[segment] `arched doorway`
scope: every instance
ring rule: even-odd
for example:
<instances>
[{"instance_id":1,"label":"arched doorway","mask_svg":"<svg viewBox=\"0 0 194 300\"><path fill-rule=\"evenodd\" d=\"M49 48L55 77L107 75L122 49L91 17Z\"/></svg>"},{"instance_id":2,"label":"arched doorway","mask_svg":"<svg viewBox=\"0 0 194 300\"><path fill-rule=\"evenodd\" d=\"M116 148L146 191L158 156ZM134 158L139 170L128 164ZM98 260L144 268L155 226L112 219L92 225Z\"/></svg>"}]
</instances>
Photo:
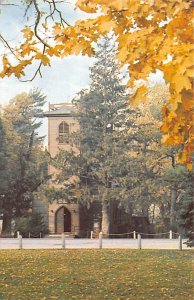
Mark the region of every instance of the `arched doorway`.
<instances>
[{"instance_id":1,"label":"arched doorway","mask_svg":"<svg viewBox=\"0 0 194 300\"><path fill-rule=\"evenodd\" d=\"M55 216L55 233L59 233L58 234L65 232L71 232L71 214L69 210L66 207L62 206L56 211Z\"/></svg>"}]
</instances>

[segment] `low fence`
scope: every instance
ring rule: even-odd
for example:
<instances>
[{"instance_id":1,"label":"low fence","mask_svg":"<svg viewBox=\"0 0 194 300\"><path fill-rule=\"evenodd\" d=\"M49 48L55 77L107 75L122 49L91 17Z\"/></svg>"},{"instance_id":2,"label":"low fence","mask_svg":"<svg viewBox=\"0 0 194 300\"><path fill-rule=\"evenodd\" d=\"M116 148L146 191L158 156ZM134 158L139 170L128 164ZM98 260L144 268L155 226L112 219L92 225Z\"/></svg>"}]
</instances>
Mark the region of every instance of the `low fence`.
<instances>
[{"instance_id":1,"label":"low fence","mask_svg":"<svg viewBox=\"0 0 194 300\"><path fill-rule=\"evenodd\" d=\"M171 230L170 231L163 233L159 233L153 234L155 233L145 233L133 231L132 232L122 233L104 234L103 235L104 238L130 238L137 239L139 233L142 237L149 238L153 238L157 237L161 238L162 237L171 239L176 238L181 234L177 233L176 233ZM96 237L96 235L92 230L91 233L90 237L91 239Z\"/></svg>"},{"instance_id":2,"label":"low fence","mask_svg":"<svg viewBox=\"0 0 194 300\"><path fill-rule=\"evenodd\" d=\"M158 239L149 238L145 238L147 234L134 232L131 236L133 238L123 239L108 239L101 231L98 238L93 238L92 233L90 239L80 239L68 238L65 233L61 234L60 238L41 238L37 239L29 238L24 238L18 233L17 238L7 239L0 239L0 249L28 249L43 248L47 249L59 248L66 249L85 248L89 249L96 248L103 249L101 248L124 249L139 249L137 250L146 249L179 249L177 250L187 249L186 245L183 243L182 236L176 233L176 239L171 238L173 237L172 232L169 232L168 238ZM129 235L131 233L126 233Z\"/></svg>"},{"instance_id":3,"label":"low fence","mask_svg":"<svg viewBox=\"0 0 194 300\"><path fill-rule=\"evenodd\" d=\"M171 239L176 238L181 234L174 232L171 229L170 231L163 233L146 233L133 231L125 233L119 233L107 234L103 234L103 237L106 238L130 238L137 239L139 233L143 238L156 238L154 237L160 238L162 237ZM28 234L28 238L42 238L43 236L42 232L38 233L35 235L29 232ZM90 232L90 237L91 239L100 237L99 236L99 233L97 233L93 231ZM78 237L76 234L75 236L71 233L72 234L65 233L66 236L69 237L67 236L78 238ZM20 233L21 232L17 231L17 238L19 237ZM51 235L51 237L59 236L59 234L57 235Z\"/></svg>"}]
</instances>

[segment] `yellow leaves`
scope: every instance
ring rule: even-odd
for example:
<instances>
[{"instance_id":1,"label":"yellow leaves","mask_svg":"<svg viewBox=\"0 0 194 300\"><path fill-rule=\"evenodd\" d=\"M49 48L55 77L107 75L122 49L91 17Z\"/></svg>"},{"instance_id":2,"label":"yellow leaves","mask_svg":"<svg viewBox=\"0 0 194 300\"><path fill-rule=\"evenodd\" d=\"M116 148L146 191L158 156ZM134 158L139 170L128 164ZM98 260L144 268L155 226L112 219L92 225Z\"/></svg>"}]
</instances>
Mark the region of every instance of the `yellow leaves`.
<instances>
[{"instance_id":1,"label":"yellow leaves","mask_svg":"<svg viewBox=\"0 0 194 300\"><path fill-rule=\"evenodd\" d=\"M38 48L32 44L30 42L30 44L26 42L27 43L22 44L20 48L21 50L21 52L20 53L23 58L25 55L30 55L31 52L37 52L38 50Z\"/></svg>"},{"instance_id":2,"label":"yellow leaves","mask_svg":"<svg viewBox=\"0 0 194 300\"><path fill-rule=\"evenodd\" d=\"M53 27L53 34L55 35L55 39L60 33L61 35L62 28L61 24L57 23L55 23L55 25Z\"/></svg>"},{"instance_id":3,"label":"yellow leaves","mask_svg":"<svg viewBox=\"0 0 194 300\"><path fill-rule=\"evenodd\" d=\"M192 88L191 82L189 78L185 75L177 75L179 76L174 76L172 82L173 86L177 93L180 93L183 89L188 90Z\"/></svg>"},{"instance_id":4,"label":"yellow leaves","mask_svg":"<svg viewBox=\"0 0 194 300\"><path fill-rule=\"evenodd\" d=\"M192 100L191 95L193 71L192 67L193 61L192 45L194 36L193 33L193 14L191 1L176 1L176 6L173 0L151 0L147 1L127 0L78 0L76 6L83 11L89 13L98 13L92 18L76 21L73 26L68 26L64 27L57 23L52 27L53 39L52 48L46 47L45 52L42 53L41 42L30 27L25 27L22 31L25 42L20 43L20 47L17 50L14 58L19 59L19 62L14 68L10 63L7 56L3 56L3 69L0 75L1 77L14 75L18 77L24 75L24 68L35 60L39 60L45 66L50 65L50 57L56 56L61 57L73 54L81 54L91 56L94 52L92 43L97 41L101 36L112 30L114 31L118 45L117 57L122 66L127 64L130 76L130 83L134 83L138 79L148 77L150 72L155 72L157 68L163 72L166 83L169 83L171 98L163 110L164 121L163 130L166 133L170 132L170 137L167 139L169 144L176 145L183 140L187 150L190 151L186 144L190 135L189 131L190 125L184 120L191 119ZM137 105L142 99L144 102L147 91L146 88L142 86L137 90L132 98L133 105ZM49 29L42 23L46 37L51 37ZM172 60L167 63L166 60L170 56ZM177 132L181 137L177 137Z\"/></svg>"},{"instance_id":5,"label":"yellow leaves","mask_svg":"<svg viewBox=\"0 0 194 300\"><path fill-rule=\"evenodd\" d=\"M194 106L194 94L193 96L194 91L192 90L189 91L183 90L181 95L182 97L182 105L185 112L189 112L193 110Z\"/></svg>"},{"instance_id":6,"label":"yellow leaves","mask_svg":"<svg viewBox=\"0 0 194 300\"><path fill-rule=\"evenodd\" d=\"M50 57L54 56L59 57L61 55L61 51L63 48L63 46L61 45L57 45L57 46L50 48L46 49L46 51L45 52L49 55L47 56L52 56Z\"/></svg>"},{"instance_id":7,"label":"yellow leaves","mask_svg":"<svg viewBox=\"0 0 194 300\"><path fill-rule=\"evenodd\" d=\"M44 54L40 53L38 53L33 57L36 59L41 61L43 65L46 65L44 66L49 65L50 65L50 60L48 56Z\"/></svg>"},{"instance_id":8,"label":"yellow leaves","mask_svg":"<svg viewBox=\"0 0 194 300\"><path fill-rule=\"evenodd\" d=\"M127 0L112 0L110 5L112 6L110 7L118 11L125 10L127 10L129 6L129 1Z\"/></svg>"},{"instance_id":9,"label":"yellow leaves","mask_svg":"<svg viewBox=\"0 0 194 300\"><path fill-rule=\"evenodd\" d=\"M19 78L24 75L25 75L24 70L27 65L31 64L31 59L27 60L24 60L19 63L15 66L11 65L12 64L8 61L7 56L4 55L3 60L3 70L4 71L0 72L0 77L3 78L6 76L10 77L13 73L17 78Z\"/></svg>"},{"instance_id":10,"label":"yellow leaves","mask_svg":"<svg viewBox=\"0 0 194 300\"><path fill-rule=\"evenodd\" d=\"M183 28L187 25L187 21L184 15L182 15L180 16L175 18L171 20L167 26L167 27L166 31L169 36L173 36L174 35L176 30L181 30L181 28Z\"/></svg>"},{"instance_id":11,"label":"yellow leaves","mask_svg":"<svg viewBox=\"0 0 194 300\"><path fill-rule=\"evenodd\" d=\"M182 149L179 154L179 159L180 163L186 164L191 169L191 160L194 149L194 142L193 113L192 111L194 106L193 97L193 93L191 90L187 92L184 88L181 93L175 96L175 95L168 101L168 105L165 105L162 110L163 114L163 124L161 127L162 132L167 133L163 137L162 142L167 146L172 146L170 145L177 146L182 145Z\"/></svg>"},{"instance_id":12,"label":"yellow leaves","mask_svg":"<svg viewBox=\"0 0 194 300\"><path fill-rule=\"evenodd\" d=\"M81 44L74 44L76 45L72 46L71 52L72 54L76 54L77 55L81 53L83 49L83 45Z\"/></svg>"},{"instance_id":13,"label":"yellow leaves","mask_svg":"<svg viewBox=\"0 0 194 300\"><path fill-rule=\"evenodd\" d=\"M188 141L185 145L184 149L181 152L180 150L179 157L179 162L183 164L187 165L187 167L190 171L191 169L192 171L193 165L191 161L191 158L194 151L194 136L192 136L190 140L191 141Z\"/></svg>"},{"instance_id":14,"label":"yellow leaves","mask_svg":"<svg viewBox=\"0 0 194 300\"><path fill-rule=\"evenodd\" d=\"M193 43L194 39L193 34L193 23L192 25L193 20L193 16L192 9L189 11L190 10L186 11L182 10L178 15L178 16L172 19L167 26L166 31L167 35L172 38L175 36L176 36L176 40L180 40L182 44L183 43Z\"/></svg>"},{"instance_id":15,"label":"yellow leaves","mask_svg":"<svg viewBox=\"0 0 194 300\"><path fill-rule=\"evenodd\" d=\"M123 66L125 64L128 56L127 46L123 46L125 47L120 48L120 50L117 55L117 58L121 63Z\"/></svg>"},{"instance_id":16,"label":"yellow leaves","mask_svg":"<svg viewBox=\"0 0 194 300\"><path fill-rule=\"evenodd\" d=\"M6 55L4 55L2 60L3 66L3 70L0 74L0 77L4 78L7 74L8 78L11 74L10 68L10 64Z\"/></svg>"},{"instance_id":17,"label":"yellow leaves","mask_svg":"<svg viewBox=\"0 0 194 300\"><path fill-rule=\"evenodd\" d=\"M137 106L139 103L144 102L145 102L147 93L147 87L143 85L137 89L135 93L131 98L132 99L130 99L133 106Z\"/></svg>"},{"instance_id":18,"label":"yellow leaves","mask_svg":"<svg viewBox=\"0 0 194 300\"><path fill-rule=\"evenodd\" d=\"M162 143L166 146L171 146L173 144L174 146L179 145L184 141L182 136L181 135L177 135L167 134L168 135L164 135L162 138Z\"/></svg>"},{"instance_id":19,"label":"yellow leaves","mask_svg":"<svg viewBox=\"0 0 194 300\"><path fill-rule=\"evenodd\" d=\"M89 13L95 13L97 10L97 5L92 3L92 1L86 0L79 0L76 2L76 6L83 11Z\"/></svg>"},{"instance_id":20,"label":"yellow leaves","mask_svg":"<svg viewBox=\"0 0 194 300\"><path fill-rule=\"evenodd\" d=\"M107 17L101 16L103 17L99 17L99 23L98 27L102 34L104 34L110 32L111 29L115 28L115 22L110 18L106 16Z\"/></svg>"},{"instance_id":21,"label":"yellow leaves","mask_svg":"<svg viewBox=\"0 0 194 300\"><path fill-rule=\"evenodd\" d=\"M22 30L20 31L23 32L23 35L26 40L31 40L34 35L34 33L31 29L30 27L26 27Z\"/></svg>"}]
</instances>

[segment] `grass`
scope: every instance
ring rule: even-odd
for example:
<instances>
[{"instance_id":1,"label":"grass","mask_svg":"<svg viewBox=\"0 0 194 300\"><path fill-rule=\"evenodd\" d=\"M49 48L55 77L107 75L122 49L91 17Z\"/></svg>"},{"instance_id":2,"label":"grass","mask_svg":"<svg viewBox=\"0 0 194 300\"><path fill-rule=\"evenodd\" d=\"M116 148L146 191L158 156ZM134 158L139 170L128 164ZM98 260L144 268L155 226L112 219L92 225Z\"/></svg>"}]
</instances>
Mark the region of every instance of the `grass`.
<instances>
[{"instance_id":1,"label":"grass","mask_svg":"<svg viewBox=\"0 0 194 300\"><path fill-rule=\"evenodd\" d=\"M84 299L101 300L108 299L139 300L144 299L148 300L152 299L159 300L163 299L167 300L169 299L186 300L193 299L192 290L192 259L193 251L159 250L109 250L105 249L73 250L64 250L0 250L0 299L7 300L31 300L55 299L64 300L75 299L79 300Z\"/></svg>"}]
</instances>

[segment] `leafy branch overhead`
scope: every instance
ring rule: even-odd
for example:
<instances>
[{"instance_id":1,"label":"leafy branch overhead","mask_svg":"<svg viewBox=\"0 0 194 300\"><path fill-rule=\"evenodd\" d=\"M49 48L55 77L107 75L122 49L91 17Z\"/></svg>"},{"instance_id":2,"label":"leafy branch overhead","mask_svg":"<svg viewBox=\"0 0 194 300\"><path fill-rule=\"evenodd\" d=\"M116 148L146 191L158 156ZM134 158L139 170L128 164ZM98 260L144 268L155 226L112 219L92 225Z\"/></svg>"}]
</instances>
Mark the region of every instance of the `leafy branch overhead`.
<instances>
[{"instance_id":1,"label":"leafy branch overhead","mask_svg":"<svg viewBox=\"0 0 194 300\"><path fill-rule=\"evenodd\" d=\"M193 125L192 121L193 97L192 82L193 70L192 66L193 50L193 43L192 18L193 14L192 1L184 0L147 0L143 1L137 0L116 0L112 1L100 0L78 0L76 4L77 8L84 12L89 13L88 19L78 20L71 25L66 21L59 7L62 1L25 1L27 6L26 13L33 6L35 19L34 26L23 28L23 40L15 47L10 46L1 34L0 39L5 47L9 48L11 54L3 56L3 69L0 73L1 77L14 75L19 78L25 75L25 68L36 61L40 63L34 76L41 73L41 67L49 65L53 56L62 57L73 54L79 54L91 56L94 52L93 43L112 30L115 34L118 45L117 58L122 65L127 65L130 76L128 84L131 88L137 80L142 79L146 80L151 72L162 71L167 85L169 83L170 97L162 109L163 117L163 123L162 128L164 145L181 146L179 159L181 163L187 164L188 168L192 167L191 163L193 150ZM141 87L132 98L134 103L144 100L146 96L146 89ZM43 12L40 7L41 2L48 6L48 11ZM11 63L11 56L15 56L15 64ZM94 14L93 19L90 14Z\"/></svg>"}]
</instances>

